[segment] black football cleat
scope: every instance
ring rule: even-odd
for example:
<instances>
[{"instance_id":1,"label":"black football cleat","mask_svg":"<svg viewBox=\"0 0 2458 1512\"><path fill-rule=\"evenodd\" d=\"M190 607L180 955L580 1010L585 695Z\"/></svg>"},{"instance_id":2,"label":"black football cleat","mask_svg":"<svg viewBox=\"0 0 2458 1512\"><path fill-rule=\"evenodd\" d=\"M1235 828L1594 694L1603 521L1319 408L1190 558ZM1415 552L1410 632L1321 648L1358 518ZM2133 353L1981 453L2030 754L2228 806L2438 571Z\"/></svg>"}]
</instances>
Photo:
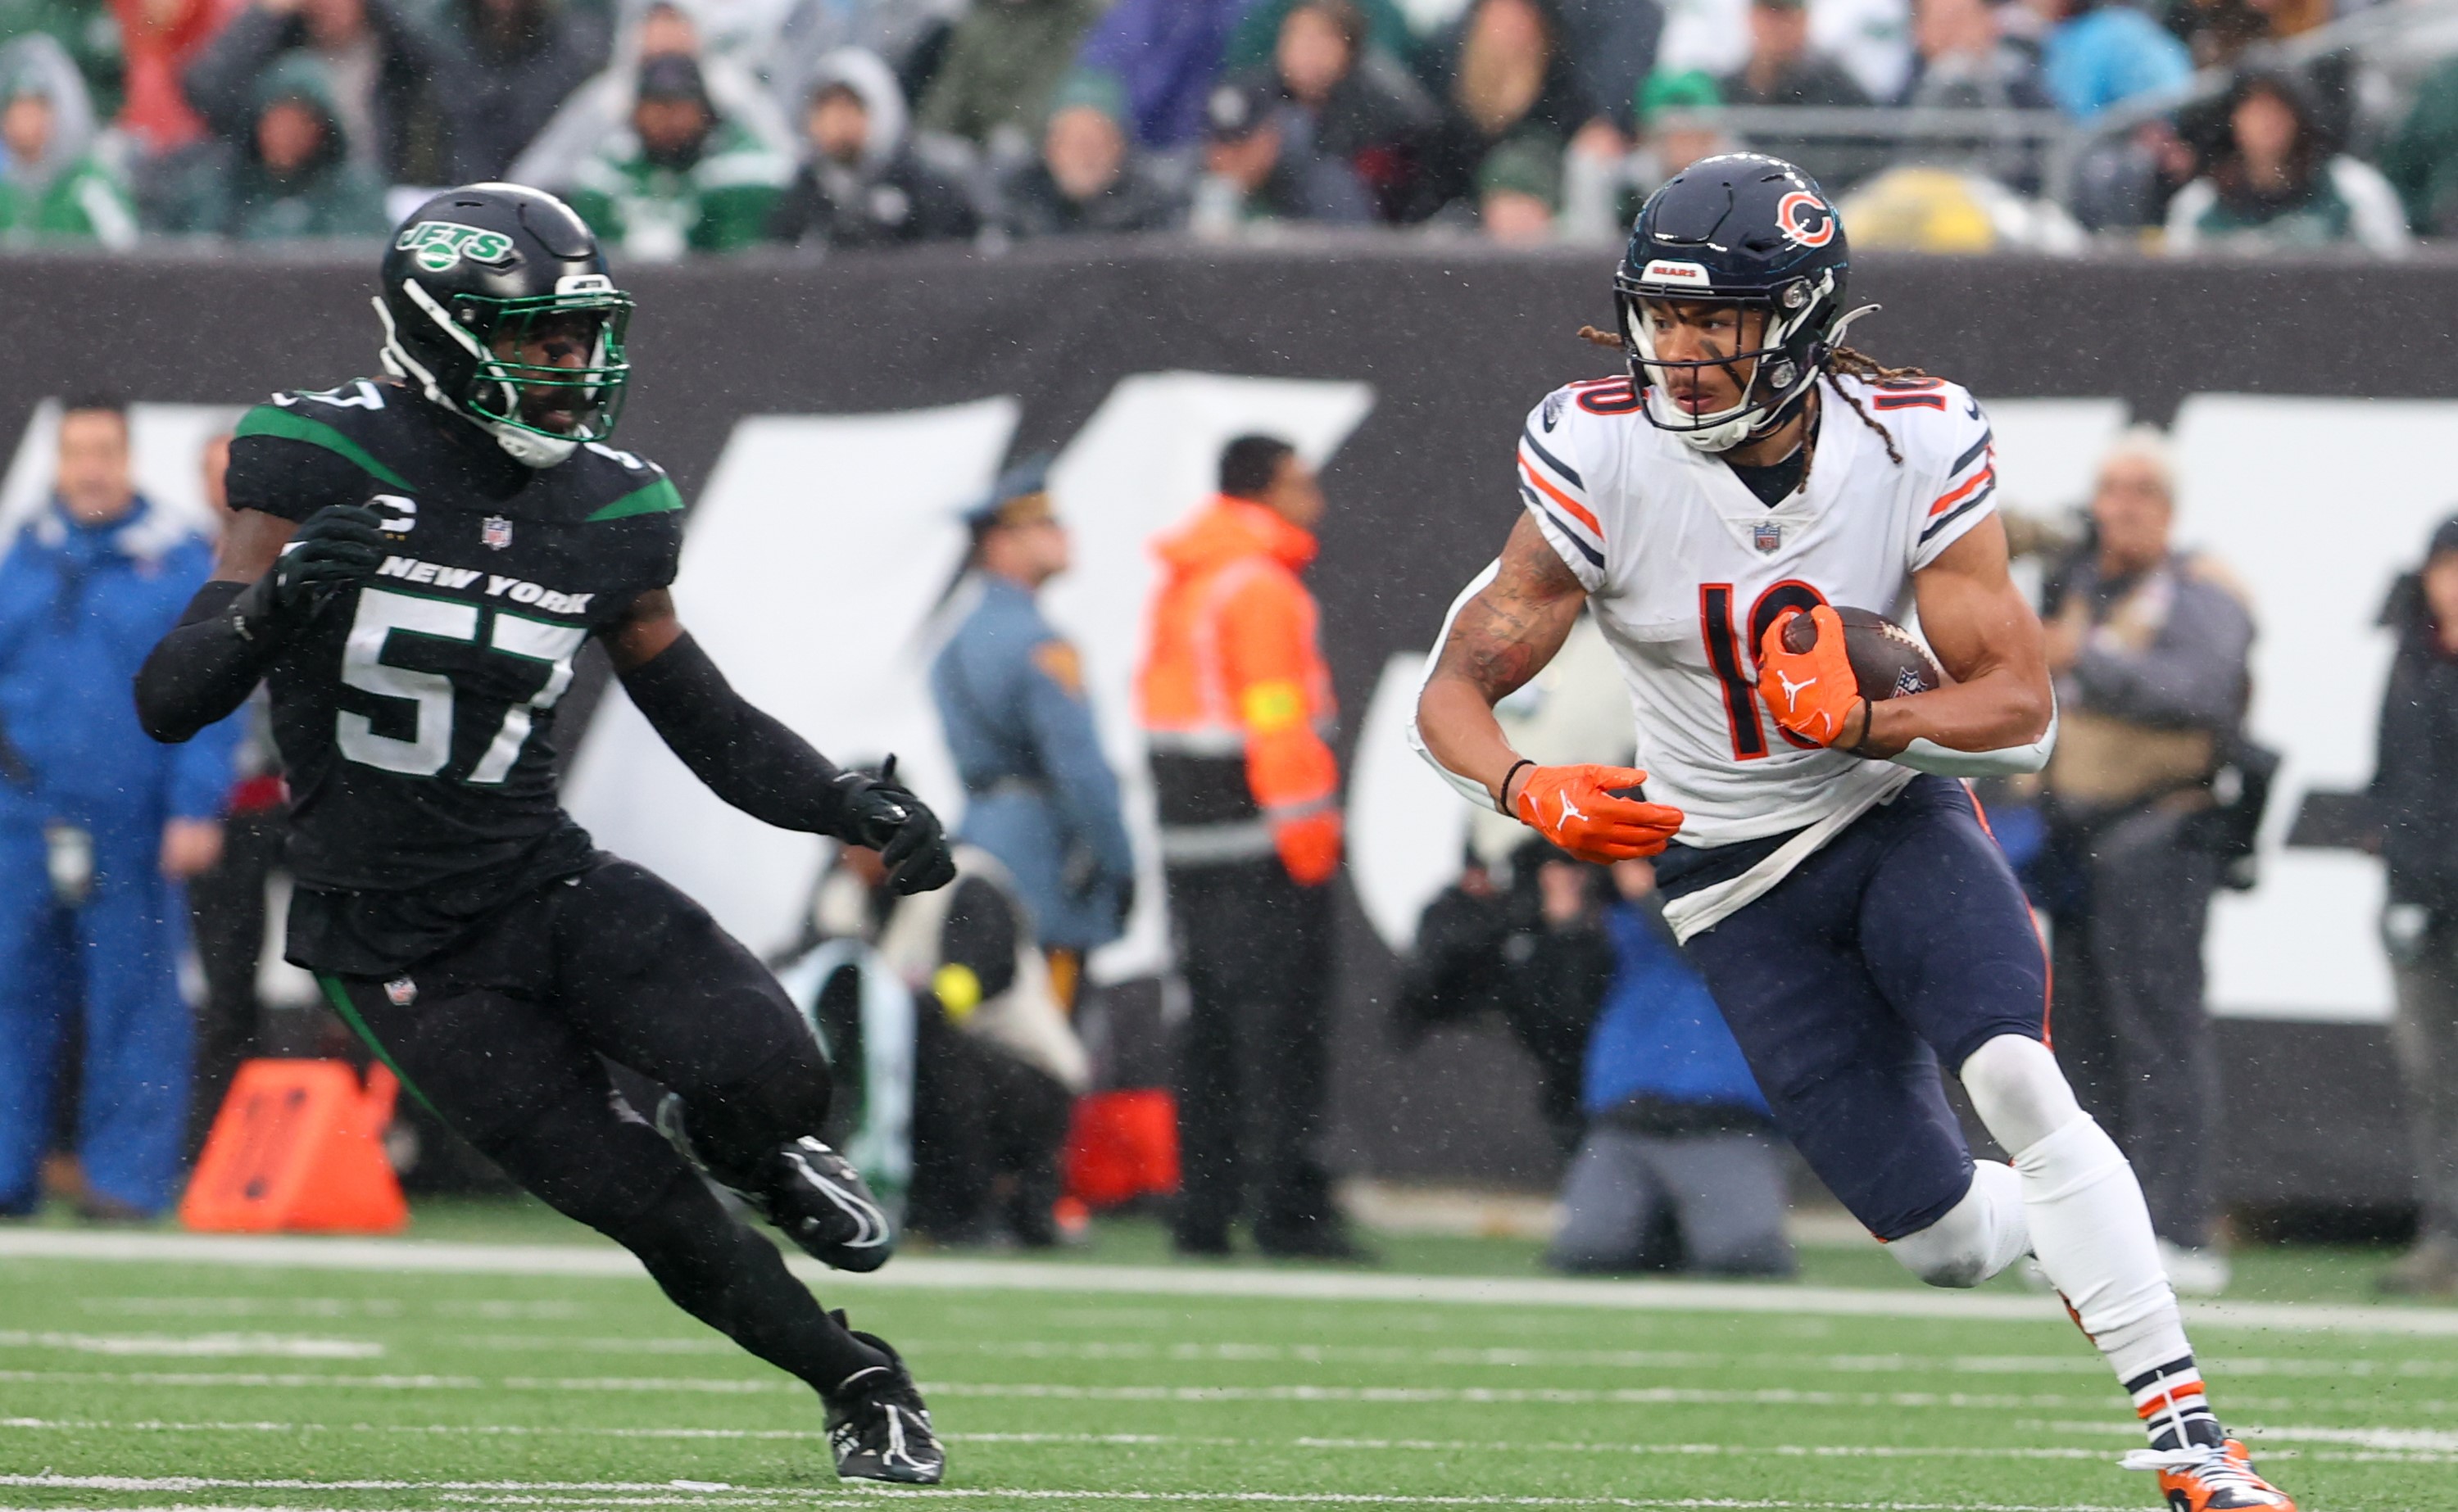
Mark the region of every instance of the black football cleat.
<instances>
[{"instance_id":1,"label":"black football cleat","mask_svg":"<svg viewBox=\"0 0 2458 1512\"><path fill-rule=\"evenodd\" d=\"M809 1254L834 1269L859 1273L876 1271L893 1255L897 1237L883 1209L850 1160L816 1138L805 1136L781 1148L768 1156L759 1188L744 1194L754 1208Z\"/></svg>"},{"instance_id":2,"label":"black football cleat","mask_svg":"<svg viewBox=\"0 0 2458 1512\"><path fill-rule=\"evenodd\" d=\"M882 1207L851 1162L817 1138L806 1136L773 1150L749 1172L719 1174L698 1151L689 1134L680 1097L670 1092L658 1103L653 1125L698 1170L732 1192L808 1253L832 1268L860 1274L877 1270L894 1254L896 1235Z\"/></svg>"},{"instance_id":3,"label":"black football cleat","mask_svg":"<svg viewBox=\"0 0 2458 1512\"><path fill-rule=\"evenodd\" d=\"M945 1473L945 1452L931 1426L929 1413L906 1364L894 1349L876 1336L852 1330L852 1336L886 1357L887 1363L856 1373L826 1398L826 1426L837 1471L842 1478L907 1484L939 1484ZM832 1315L842 1323L844 1313Z\"/></svg>"}]
</instances>

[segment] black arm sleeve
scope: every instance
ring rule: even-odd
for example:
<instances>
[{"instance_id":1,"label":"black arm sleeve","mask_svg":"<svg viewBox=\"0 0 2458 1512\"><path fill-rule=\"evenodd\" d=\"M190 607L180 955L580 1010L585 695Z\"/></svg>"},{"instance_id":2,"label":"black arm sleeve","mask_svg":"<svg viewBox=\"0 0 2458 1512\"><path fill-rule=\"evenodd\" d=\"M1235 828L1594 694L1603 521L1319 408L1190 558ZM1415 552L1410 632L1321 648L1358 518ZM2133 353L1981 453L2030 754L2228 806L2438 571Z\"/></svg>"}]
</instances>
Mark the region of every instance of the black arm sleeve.
<instances>
[{"instance_id":1,"label":"black arm sleeve","mask_svg":"<svg viewBox=\"0 0 2458 1512\"><path fill-rule=\"evenodd\" d=\"M233 606L256 586L217 580L200 587L177 626L155 646L135 678L135 698L141 726L157 742L180 743L238 710L255 688L276 648L243 633Z\"/></svg>"},{"instance_id":2,"label":"black arm sleeve","mask_svg":"<svg viewBox=\"0 0 2458 1512\"><path fill-rule=\"evenodd\" d=\"M773 826L825 835L840 836L846 813L840 770L786 726L744 700L687 632L669 648L641 666L618 675L628 695L669 747L699 779L727 803Z\"/></svg>"}]
</instances>

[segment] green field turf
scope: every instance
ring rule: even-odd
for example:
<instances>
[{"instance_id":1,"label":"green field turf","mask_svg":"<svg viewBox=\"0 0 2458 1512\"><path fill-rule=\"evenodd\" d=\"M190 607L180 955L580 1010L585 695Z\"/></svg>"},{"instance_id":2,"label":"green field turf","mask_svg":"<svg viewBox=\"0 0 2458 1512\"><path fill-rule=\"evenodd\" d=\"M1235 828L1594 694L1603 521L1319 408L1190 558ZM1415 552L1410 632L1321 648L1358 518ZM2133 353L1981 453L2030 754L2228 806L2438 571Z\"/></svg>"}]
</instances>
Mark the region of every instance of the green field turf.
<instances>
[{"instance_id":1,"label":"green field turf","mask_svg":"<svg viewBox=\"0 0 2458 1512\"><path fill-rule=\"evenodd\" d=\"M756 1507L944 1498L973 1507L1166 1505L1878 1507L1949 1509L2156 1507L2151 1479L2114 1468L2135 1438L2123 1398L2073 1330L2019 1287L1989 1290L1963 1315L1864 1315L1868 1305L1916 1315L1960 1300L1895 1284L1865 1252L1811 1254L1813 1287L1553 1289L1505 1241L1387 1240L1383 1271L1141 1267L1157 1253L1148 1230L1114 1229L1089 1257L1044 1266L915 1257L868 1281L821 1281L822 1295L905 1347L950 1441L950 1486L935 1493L844 1489L832 1478L810 1394L669 1308L651 1284L550 1219L441 1211L420 1226L426 1240L514 1240L532 1248L458 1252L474 1274L393 1267L395 1252L351 1252L360 1266L240 1264L149 1250L151 1234L120 1240L138 1259L27 1257L23 1245L53 1231L0 1232L0 1507ZM2346 1256L2293 1253L2250 1266L2256 1308L2195 1330L2219 1408L2308 1512L2458 1508L2458 1314L2349 1307L2363 1268ZM498 1274L496 1254L514 1272L572 1261L606 1274ZM1392 1275L1395 1265L1452 1275L1419 1287ZM1506 1276L1486 1289L1459 1277L1480 1269Z\"/></svg>"}]
</instances>

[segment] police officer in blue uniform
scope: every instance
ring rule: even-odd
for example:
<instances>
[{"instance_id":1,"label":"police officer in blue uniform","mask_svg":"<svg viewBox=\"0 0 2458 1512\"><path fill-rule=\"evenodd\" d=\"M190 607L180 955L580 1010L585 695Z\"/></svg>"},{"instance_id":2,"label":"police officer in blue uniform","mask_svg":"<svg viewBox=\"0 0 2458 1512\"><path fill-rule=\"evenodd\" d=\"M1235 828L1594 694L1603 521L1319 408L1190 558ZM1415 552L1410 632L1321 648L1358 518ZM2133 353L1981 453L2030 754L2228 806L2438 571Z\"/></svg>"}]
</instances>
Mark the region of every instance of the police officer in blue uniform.
<instances>
[{"instance_id":1,"label":"police officer in blue uniform","mask_svg":"<svg viewBox=\"0 0 2458 1512\"><path fill-rule=\"evenodd\" d=\"M1135 873L1116 780L1100 749L1077 651L1050 626L1034 600L1040 587L1069 567L1071 546L1048 493L1049 458L1032 459L1010 469L965 517L973 538L966 615L933 664L930 682L948 741L969 796L959 839L992 854L1011 873L1052 966L1052 986L1072 1005L1084 953L1118 937L1132 903Z\"/></svg>"}]
</instances>

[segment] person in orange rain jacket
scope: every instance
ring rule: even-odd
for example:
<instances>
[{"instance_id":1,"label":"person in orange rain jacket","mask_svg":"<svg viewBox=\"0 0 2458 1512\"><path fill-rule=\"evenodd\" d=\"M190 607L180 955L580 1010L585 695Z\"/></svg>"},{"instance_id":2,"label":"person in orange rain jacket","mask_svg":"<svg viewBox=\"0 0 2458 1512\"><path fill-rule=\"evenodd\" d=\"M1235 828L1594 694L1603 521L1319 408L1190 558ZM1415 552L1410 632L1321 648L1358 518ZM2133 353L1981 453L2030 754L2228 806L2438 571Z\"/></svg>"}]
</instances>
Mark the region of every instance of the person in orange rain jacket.
<instances>
[{"instance_id":1,"label":"person in orange rain jacket","mask_svg":"<svg viewBox=\"0 0 2458 1512\"><path fill-rule=\"evenodd\" d=\"M1156 547L1165 573L1152 609L1137 694L1156 793L1170 905L1191 1007L1179 1049L1177 1093L1182 1185L1172 1234L1181 1254L1226 1254L1251 1183L1254 1242L1267 1254L1355 1257L1317 1150L1328 1073L1329 883L1343 853L1338 764L1327 741L1336 713L1328 670L1318 648L1318 608L1298 574L1314 557L1323 497L1312 471L1284 441L1249 435L1229 443L1220 461L1220 495Z\"/></svg>"}]
</instances>

